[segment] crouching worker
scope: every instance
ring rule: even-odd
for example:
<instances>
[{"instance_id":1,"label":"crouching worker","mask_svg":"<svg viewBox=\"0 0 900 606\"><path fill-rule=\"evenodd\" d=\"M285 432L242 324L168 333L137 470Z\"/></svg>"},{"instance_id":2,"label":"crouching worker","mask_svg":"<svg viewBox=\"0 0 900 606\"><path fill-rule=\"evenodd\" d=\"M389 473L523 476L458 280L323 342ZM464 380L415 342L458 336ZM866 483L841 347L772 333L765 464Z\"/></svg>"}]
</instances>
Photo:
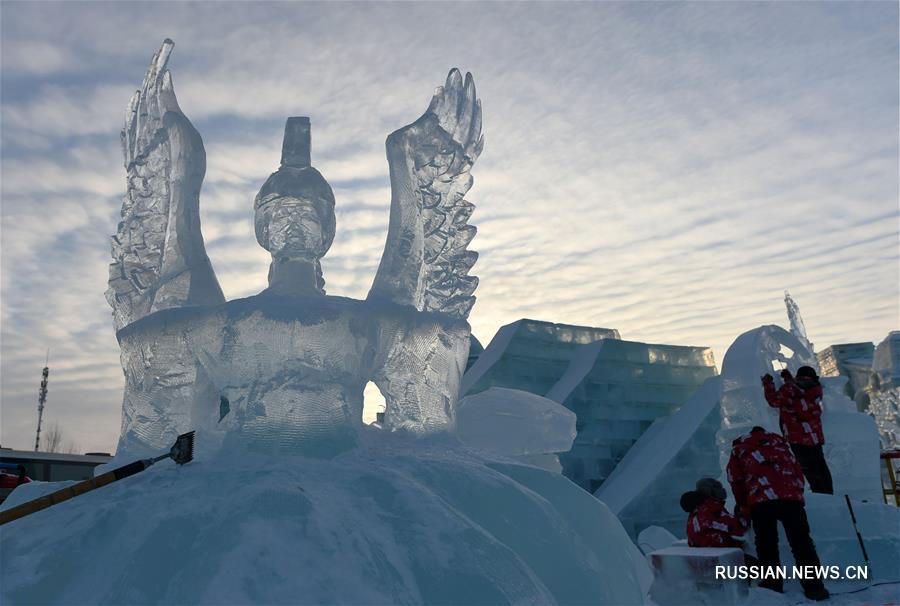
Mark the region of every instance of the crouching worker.
<instances>
[{"instance_id":1,"label":"crouching worker","mask_svg":"<svg viewBox=\"0 0 900 606\"><path fill-rule=\"evenodd\" d=\"M783 435L800 465L812 492L833 494L833 485L832 478L823 453L824 436L821 419L823 390L815 370L808 366L798 368L796 380L787 368L780 373L784 381L782 387L776 390L773 377L767 374L762 377L765 398L769 405L779 409L780 424Z\"/></svg>"},{"instance_id":2,"label":"crouching worker","mask_svg":"<svg viewBox=\"0 0 900 606\"><path fill-rule=\"evenodd\" d=\"M743 548L743 537L747 529L737 518L729 513L725 506L726 494L724 487L714 478L703 478L697 482L697 489L683 494L680 503L683 510L689 514L686 531L689 547L730 547Z\"/></svg>"},{"instance_id":3,"label":"crouching worker","mask_svg":"<svg viewBox=\"0 0 900 606\"><path fill-rule=\"evenodd\" d=\"M785 439L756 425L750 433L735 439L727 468L728 477L736 503L736 511L739 507L743 516L749 513L755 535L755 541L759 566L776 567L780 565L777 522L782 524L797 566L821 566L811 535L804 505L804 485L802 471ZM806 598L818 601L827 599L829 594L820 578L800 579ZM782 593L783 589L783 578L763 578L758 586Z\"/></svg>"}]
</instances>

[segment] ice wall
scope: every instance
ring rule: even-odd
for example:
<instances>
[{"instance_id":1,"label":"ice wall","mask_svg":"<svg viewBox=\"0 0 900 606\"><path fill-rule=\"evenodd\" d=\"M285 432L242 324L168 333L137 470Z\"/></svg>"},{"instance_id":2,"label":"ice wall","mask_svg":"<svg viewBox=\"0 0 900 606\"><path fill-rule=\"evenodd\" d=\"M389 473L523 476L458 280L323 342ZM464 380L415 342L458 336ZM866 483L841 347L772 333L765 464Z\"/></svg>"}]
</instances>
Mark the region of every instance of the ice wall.
<instances>
[{"instance_id":1,"label":"ice wall","mask_svg":"<svg viewBox=\"0 0 900 606\"><path fill-rule=\"evenodd\" d=\"M499 329L488 346L464 375L460 391L461 395L476 393L493 386L519 389L544 396L563 374L579 346L602 339L619 339L618 331L611 329L560 324L526 319L521 319Z\"/></svg>"},{"instance_id":2,"label":"ice wall","mask_svg":"<svg viewBox=\"0 0 900 606\"><path fill-rule=\"evenodd\" d=\"M650 344L613 339L604 339L581 347L572 359L566 372L547 393L547 397L564 405L578 415L578 434L572 449L560 456L565 475L587 490L592 492L603 483L631 447L656 419L675 412L706 379L716 374L712 351L708 348Z\"/></svg>"},{"instance_id":3,"label":"ice wall","mask_svg":"<svg viewBox=\"0 0 900 606\"><path fill-rule=\"evenodd\" d=\"M606 504L617 515L630 536L637 537L646 527L661 526L678 537L685 538L686 516L679 506L680 495L687 490L692 490L699 477L717 477L721 475L716 437L721 421L719 402L721 377L711 377L671 416L658 419L635 443L594 495Z\"/></svg>"}]
</instances>

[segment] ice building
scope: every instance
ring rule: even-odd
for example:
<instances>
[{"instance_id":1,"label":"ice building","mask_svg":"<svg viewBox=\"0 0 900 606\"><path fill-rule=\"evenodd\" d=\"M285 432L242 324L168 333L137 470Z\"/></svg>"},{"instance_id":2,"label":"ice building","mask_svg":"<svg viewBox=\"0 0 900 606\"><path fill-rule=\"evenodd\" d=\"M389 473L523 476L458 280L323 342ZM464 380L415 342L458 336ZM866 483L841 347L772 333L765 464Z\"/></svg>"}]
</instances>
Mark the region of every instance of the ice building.
<instances>
[{"instance_id":1,"label":"ice building","mask_svg":"<svg viewBox=\"0 0 900 606\"><path fill-rule=\"evenodd\" d=\"M869 387L870 406L869 411L875 418L879 431L883 448L887 449L900 447L900 331L892 331L875 349L873 360L871 380Z\"/></svg>"},{"instance_id":2,"label":"ice building","mask_svg":"<svg viewBox=\"0 0 900 606\"><path fill-rule=\"evenodd\" d=\"M869 397L866 390L870 380L875 349L874 343L869 342L863 342L832 345L817 354L821 377L844 377L848 379L843 392L856 402L858 410L863 411L868 409Z\"/></svg>"},{"instance_id":3,"label":"ice building","mask_svg":"<svg viewBox=\"0 0 900 606\"><path fill-rule=\"evenodd\" d=\"M565 373L547 393L547 397L564 405L577 414L577 436L571 451L560 455L565 476L592 493L600 486L632 446L657 418L674 413L700 386L705 380L716 375L713 353L710 348L651 344L613 339L604 339L581 347L572 359Z\"/></svg>"},{"instance_id":4,"label":"ice building","mask_svg":"<svg viewBox=\"0 0 900 606\"><path fill-rule=\"evenodd\" d=\"M722 379L717 376L708 379L673 415L657 419L632 447L606 480L594 494L608 506L619 518L629 535L636 538L643 529L652 526L661 526L677 536L684 538L686 518L679 505L679 497L685 491L691 489L699 477L717 477L721 475L716 435L721 423L719 400Z\"/></svg>"},{"instance_id":5,"label":"ice building","mask_svg":"<svg viewBox=\"0 0 900 606\"><path fill-rule=\"evenodd\" d=\"M603 339L619 339L618 331L613 329L561 324L527 319L522 319L500 328L484 351L467 371L462 380L460 395L472 394L494 387L504 387L526 391L544 396L566 371L570 361L579 347Z\"/></svg>"}]
</instances>

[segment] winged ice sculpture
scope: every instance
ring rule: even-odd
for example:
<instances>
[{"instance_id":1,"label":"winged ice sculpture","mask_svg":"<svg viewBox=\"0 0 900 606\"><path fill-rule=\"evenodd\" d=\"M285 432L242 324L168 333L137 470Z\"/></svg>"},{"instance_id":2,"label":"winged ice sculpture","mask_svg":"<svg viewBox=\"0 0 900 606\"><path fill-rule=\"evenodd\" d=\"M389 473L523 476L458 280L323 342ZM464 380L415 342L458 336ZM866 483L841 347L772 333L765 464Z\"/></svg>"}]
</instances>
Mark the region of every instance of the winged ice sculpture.
<instances>
[{"instance_id":1,"label":"winged ice sculpture","mask_svg":"<svg viewBox=\"0 0 900 606\"><path fill-rule=\"evenodd\" d=\"M127 108L122 138L127 184L118 231L113 237L108 299L112 307L126 380L119 454L160 448L188 427L202 427L232 439L270 449L329 455L353 444L361 424L362 393L367 381L375 381L387 400L385 427L420 434L452 430L460 378L468 355L470 329L467 320L478 278L467 275L478 255L466 249L476 232L468 222L474 206L463 198L473 183L469 171L482 150L481 109L471 75L452 70L420 119L391 134L386 141L392 188L390 225L382 260L366 302L325 295L320 261L335 236L334 196L329 184L310 163L310 121L305 117L287 119L281 164L260 189L254 203L257 241L272 254L268 288L258 295L226 303L204 248L199 219L199 194L205 170L205 153L201 138L178 106L167 64L174 44L168 38L153 58L142 85Z\"/></svg>"}]
</instances>

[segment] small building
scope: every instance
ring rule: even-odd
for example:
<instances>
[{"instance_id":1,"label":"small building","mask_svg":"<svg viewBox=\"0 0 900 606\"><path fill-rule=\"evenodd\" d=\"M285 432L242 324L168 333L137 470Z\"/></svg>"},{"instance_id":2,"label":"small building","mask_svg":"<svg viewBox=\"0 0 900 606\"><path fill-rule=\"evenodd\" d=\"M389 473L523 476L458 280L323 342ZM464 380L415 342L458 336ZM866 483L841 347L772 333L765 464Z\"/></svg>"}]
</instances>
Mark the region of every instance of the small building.
<instances>
[{"instance_id":1,"label":"small building","mask_svg":"<svg viewBox=\"0 0 900 606\"><path fill-rule=\"evenodd\" d=\"M0 447L0 463L21 464L25 466L27 476L36 481L49 481L84 480L93 477L93 471L95 467L111 460L112 456L107 453L91 453L83 455L15 450Z\"/></svg>"}]
</instances>

